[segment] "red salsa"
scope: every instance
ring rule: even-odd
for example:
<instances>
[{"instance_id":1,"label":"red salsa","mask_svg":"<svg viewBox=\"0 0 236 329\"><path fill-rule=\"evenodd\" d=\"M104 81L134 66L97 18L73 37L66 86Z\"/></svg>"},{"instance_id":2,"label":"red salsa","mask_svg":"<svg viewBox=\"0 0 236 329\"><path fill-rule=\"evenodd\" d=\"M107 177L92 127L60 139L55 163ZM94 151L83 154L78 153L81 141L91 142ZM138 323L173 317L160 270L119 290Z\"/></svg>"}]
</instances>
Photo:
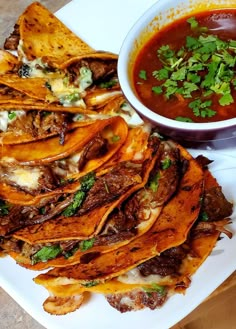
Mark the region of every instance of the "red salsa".
<instances>
[{"instance_id":1,"label":"red salsa","mask_svg":"<svg viewBox=\"0 0 236 329\"><path fill-rule=\"evenodd\" d=\"M138 55L134 67L133 80L136 91L143 104L153 111L163 116L176 120L190 122L214 122L236 117L236 9L226 9L200 13L190 17L181 18L159 31L142 49Z\"/></svg>"}]
</instances>

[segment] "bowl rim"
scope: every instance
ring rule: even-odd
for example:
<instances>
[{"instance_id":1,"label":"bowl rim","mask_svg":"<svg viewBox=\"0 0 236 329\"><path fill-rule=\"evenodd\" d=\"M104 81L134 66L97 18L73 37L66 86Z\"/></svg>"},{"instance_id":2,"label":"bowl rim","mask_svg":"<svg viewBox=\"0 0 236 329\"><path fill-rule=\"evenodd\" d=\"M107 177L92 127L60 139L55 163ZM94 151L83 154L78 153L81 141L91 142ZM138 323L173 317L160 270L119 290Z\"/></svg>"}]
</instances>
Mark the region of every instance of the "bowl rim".
<instances>
[{"instance_id":1,"label":"bowl rim","mask_svg":"<svg viewBox=\"0 0 236 329\"><path fill-rule=\"evenodd\" d=\"M128 32L121 46L118 58L117 70L119 83L122 90L129 103L133 106L135 110L148 119L155 122L160 125L167 126L170 128L189 131L191 130L202 131L209 131L219 129L219 130L234 127L234 125L236 129L236 118L206 123L184 122L171 119L158 114L151 110L142 103L131 86L131 82L129 81L128 66L129 56L132 50L132 46L134 45L135 41L141 32L151 21L158 14L156 13L154 14L156 8L165 3L165 1L160 0L155 3L147 10L143 14L134 24Z\"/></svg>"}]
</instances>

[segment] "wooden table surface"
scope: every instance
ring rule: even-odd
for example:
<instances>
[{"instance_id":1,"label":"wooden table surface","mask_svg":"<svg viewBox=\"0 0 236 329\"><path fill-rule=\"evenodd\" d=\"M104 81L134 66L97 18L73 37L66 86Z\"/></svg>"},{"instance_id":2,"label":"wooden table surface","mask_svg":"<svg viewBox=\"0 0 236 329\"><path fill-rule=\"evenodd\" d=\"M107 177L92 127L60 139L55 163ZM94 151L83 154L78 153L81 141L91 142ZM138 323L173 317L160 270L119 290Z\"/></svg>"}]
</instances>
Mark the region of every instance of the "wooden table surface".
<instances>
[{"instance_id":1,"label":"wooden table surface","mask_svg":"<svg viewBox=\"0 0 236 329\"><path fill-rule=\"evenodd\" d=\"M236 329L236 272L234 272L211 296L189 315L173 327L170 329ZM42 329L44 328L33 319L9 296L0 287L0 329ZM29 4L33 2L29 0L8 0L10 1L0 0L0 26L1 28L0 43L1 48L6 37L13 28L13 26L18 17ZM40 2L53 12L54 12L69 2L68 0L45 0Z\"/></svg>"}]
</instances>

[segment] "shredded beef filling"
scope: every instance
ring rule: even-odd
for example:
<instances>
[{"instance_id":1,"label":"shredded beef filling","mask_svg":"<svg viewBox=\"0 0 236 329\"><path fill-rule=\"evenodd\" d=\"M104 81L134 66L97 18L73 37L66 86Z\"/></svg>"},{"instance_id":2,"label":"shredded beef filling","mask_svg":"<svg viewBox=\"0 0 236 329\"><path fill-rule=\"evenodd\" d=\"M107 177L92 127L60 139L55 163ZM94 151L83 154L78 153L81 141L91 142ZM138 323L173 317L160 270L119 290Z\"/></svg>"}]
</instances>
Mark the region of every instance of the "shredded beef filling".
<instances>
[{"instance_id":1,"label":"shredded beef filling","mask_svg":"<svg viewBox=\"0 0 236 329\"><path fill-rule=\"evenodd\" d=\"M77 213L77 215L82 215L87 212L95 208L100 206L104 206L104 202L106 204L115 200L130 189L134 185L141 181L142 165L135 165L125 163L121 163L108 173L103 176L98 178L93 186L89 191L86 198L81 207Z\"/></svg>"},{"instance_id":2,"label":"shredded beef filling","mask_svg":"<svg viewBox=\"0 0 236 329\"><path fill-rule=\"evenodd\" d=\"M14 187L20 190L28 193L32 195L36 195L41 193L48 192L56 188L60 183L49 166L41 166L35 167L26 166L22 166L14 162L2 162L0 165L0 182L5 183ZM27 184L23 185L19 185L17 181L18 170L22 170L26 172L30 172L32 170L37 170L39 173L39 177L37 185L33 186L28 186Z\"/></svg>"},{"instance_id":3,"label":"shredded beef filling","mask_svg":"<svg viewBox=\"0 0 236 329\"><path fill-rule=\"evenodd\" d=\"M225 197L222 191L222 187L216 186L218 187L213 187L205 191L204 194L203 202L201 211L206 213L207 215L207 220L210 221L216 221L221 220L231 215L233 211L233 204L228 201Z\"/></svg>"},{"instance_id":4,"label":"shredded beef filling","mask_svg":"<svg viewBox=\"0 0 236 329\"><path fill-rule=\"evenodd\" d=\"M162 306L165 302L167 298L167 293L166 291L163 295L157 292L151 292L151 293L140 290L135 290L130 292L106 295L106 298L109 304L116 309L122 313L130 311L133 311L142 309L146 307L150 308L152 310Z\"/></svg>"},{"instance_id":5,"label":"shredded beef filling","mask_svg":"<svg viewBox=\"0 0 236 329\"><path fill-rule=\"evenodd\" d=\"M17 131L17 136L22 135L25 133L30 134L34 138L44 137L49 134L53 134L55 133L60 135L65 133L67 129L69 121L71 123L71 118L70 114L53 112L39 111L26 111L24 115L18 117L8 124L8 128L7 132L13 132Z\"/></svg>"},{"instance_id":6,"label":"shredded beef filling","mask_svg":"<svg viewBox=\"0 0 236 329\"><path fill-rule=\"evenodd\" d=\"M12 233L16 230L26 226L31 225L38 224L50 219L61 213L73 200L73 195L66 196L64 197L57 195L52 198L43 199L37 206L27 206L9 205L9 207L6 214L0 216L0 236L4 236L8 235Z\"/></svg>"},{"instance_id":7,"label":"shredded beef filling","mask_svg":"<svg viewBox=\"0 0 236 329\"><path fill-rule=\"evenodd\" d=\"M181 244L181 246L175 247L172 248L163 252L162 252L160 256L157 256L141 264L137 267L139 271L142 276L148 276L152 274L161 275L159 276L177 275L179 271L179 269L183 259L185 258L188 252L188 248L184 248Z\"/></svg>"},{"instance_id":8,"label":"shredded beef filling","mask_svg":"<svg viewBox=\"0 0 236 329\"><path fill-rule=\"evenodd\" d=\"M82 170L85 165L89 160L94 159L101 157L105 154L107 153L108 149L107 140L103 138L99 133L98 135L93 138L85 147L81 155L79 160L78 165L79 170Z\"/></svg>"},{"instance_id":9,"label":"shredded beef filling","mask_svg":"<svg viewBox=\"0 0 236 329\"><path fill-rule=\"evenodd\" d=\"M89 68L92 72L93 78L94 83L101 81L99 80L107 79L114 75L116 73L117 69L117 60L104 61L100 59L84 59L79 62L75 64L73 64L66 69L68 70L70 77L70 82L76 81L78 77L80 68L85 67Z\"/></svg>"}]
</instances>

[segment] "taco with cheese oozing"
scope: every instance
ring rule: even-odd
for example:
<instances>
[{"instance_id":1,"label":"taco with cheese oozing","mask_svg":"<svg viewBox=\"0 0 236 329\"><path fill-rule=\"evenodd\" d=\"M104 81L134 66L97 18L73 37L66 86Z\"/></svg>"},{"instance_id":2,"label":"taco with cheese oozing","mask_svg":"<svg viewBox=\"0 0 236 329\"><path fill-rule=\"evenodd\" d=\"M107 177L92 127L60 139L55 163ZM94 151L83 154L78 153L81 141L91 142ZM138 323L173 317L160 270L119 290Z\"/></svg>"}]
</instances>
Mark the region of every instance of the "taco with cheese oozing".
<instances>
[{"instance_id":1,"label":"taco with cheese oozing","mask_svg":"<svg viewBox=\"0 0 236 329\"><path fill-rule=\"evenodd\" d=\"M89 126L79 127L67 133L63 144L59 143L58 137L51 137L44 140L14 145L3 145L0 150L1 154L0 167L1 167L0 184L1 186L0 195L2 199L11 203L24 204L37 202L38 195L44 195L63 186L71 180L79 178L92 171L96 170L112 157L120 148L126 140L128 132L128 126L122 118L117 116L103 120L98 120Z\"/></svg>"},{"instance_id":2,"label":"taco with cheese oozing","mask_svg":"<svg viewBox=\"0 0 236 329\"><path fill-rule=\"evenodd\" d=\"M24 249L28 248L28 258L15 254L14 258L19 260L21 265L24 264L27 268L38 269L53 266L65 266L83 261L87 258L91 259L91 255L97 255L115 249L142 234L150 228L160 213L164 205L171 197L175 193L180 177L180 170L181 164L178 151L173 146L165 142L161 142L158 154L154 155L143 163L133 162L122 162L104 175L98 177L87 198L78 212L74 214L74 218L58 218L45 223L17 231L12 236L29 244ZM90 224L97 221L98 216L100 217L104 212L106 215L106 222L102 228L93 235L88 235ZM50 250L54 250L55 247L59 252L60 258L42 263L37 255ZM141 179L139 178L137 184L129 186L128 190L125 194L121 185L125 187L131 179L133 180L138 178L137 173L142 170ZM111 203L111 208L108 204L104 207L110 198L114 198L119 193L123 193L122 199L119 198L116 203ZM168 158L172 163L171 167L163 169L161 164L166 161ZM101 209L90 205L100 200ZM83 246L90 243L90 249L86 252ZM34 265L29 264L38 257L38 261L33 261ZM158 186L157 188L156 178L158 174ZM87 212L89 204L91 211ZM71 224L65 228L65 223ZM71 254L71 257L64 257L69 254ZM98 196L97 190L101 191ZM83 235L86 230L87 236ZM171 185L167 185L171 180ZM132 210L136 204L136 209ZM106 201L103 201L106 195ZM89 240L84 241L87 237Z\"/></svg>"}]
</instances>

